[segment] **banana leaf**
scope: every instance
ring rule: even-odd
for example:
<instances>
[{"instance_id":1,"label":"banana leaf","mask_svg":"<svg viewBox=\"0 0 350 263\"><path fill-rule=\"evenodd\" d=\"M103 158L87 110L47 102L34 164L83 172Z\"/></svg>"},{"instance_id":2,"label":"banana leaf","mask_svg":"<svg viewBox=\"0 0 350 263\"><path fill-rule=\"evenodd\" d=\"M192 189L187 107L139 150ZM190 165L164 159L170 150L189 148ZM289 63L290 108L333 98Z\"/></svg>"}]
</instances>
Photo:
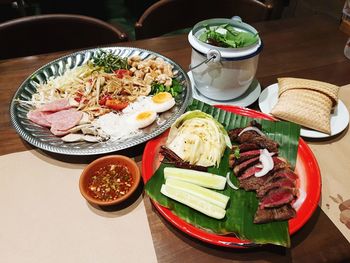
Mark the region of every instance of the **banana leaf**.
<instances>
[{"instance_id":1,"label":"banana leaf","mask_svg":"<svg viewBox=\"0 0 350 263\"><path fill-rule=\"evenodd\" d=\"M288 247L290 246L290 240L288 228L288 221L273 222L264 224L254 224L253 220L258 204L255 192L242 190L234 190L227 186L223 191L218 191L230 197L225 218L221 220L214 219L192 209L161 194L160 189L162 184L165 183L163 169L169 165L161 164L150 180L146 183L145 190L150 197L159 204L168 208L179 217L189 223L197 227L220 235L231 234L233 233L241 239L247 239L257 244L273 244ZM280 143L279 156L286 158L294 169L296 161L300 130L300 126L289 122L278 122L256 119L262 126L263 131L271 138ZM247 117L227 112L194 99L188 110L200 110L211 115L221 123L228 130L238 127L244 127L248 125L252 118ZM231 181L238 186L238 181L229 168L228 161L230 150L226 149L222 159L218 168L212 167L207 171L224 176L230 171L230 175Z\"/></svg>"}]
</instances>

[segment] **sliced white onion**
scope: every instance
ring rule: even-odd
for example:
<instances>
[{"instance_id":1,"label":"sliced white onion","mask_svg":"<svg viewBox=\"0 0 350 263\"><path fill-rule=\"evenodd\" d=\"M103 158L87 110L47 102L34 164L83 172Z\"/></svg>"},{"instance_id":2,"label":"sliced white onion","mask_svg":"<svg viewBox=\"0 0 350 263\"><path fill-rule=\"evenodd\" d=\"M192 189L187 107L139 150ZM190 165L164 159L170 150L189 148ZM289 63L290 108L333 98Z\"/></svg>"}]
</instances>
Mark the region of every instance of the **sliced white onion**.
<instances>
[{"instance_id":1,"label":"sliced white onion","mask_svg":"<svg viewBox=\"0 0 350 263\"><path fill-rule=\"evenodd\" d=\"M248 131L254 131L258 133L258 134L262 136L266 136L261 130L256 127L252 126L249 126L245 128L237 135L239 136L245 132Z\"/></svg>"},{"instance_id":2,"label":"sliced white onion","mask_svg":"<svg viewBox=\"0 0 350 263\"><path fill-rule=\"evenodd\" d=\"M274 163L270 153L267 149L264 149L260 151L259 161L261 162L262 168L261 170L255 173L256 178L257 177L261 177L265 175L271 170L273 169L274 165Z\"/></svg>"},{"instance_id":3,"label":"sliced white onion","mask_svg":"<svg viewBox=\"0 0 350 263\"><path fill-rule=\"evenodd\" d=\"M235 190L240 189L232 183L230 179L230 172L228 172L226 177L228 185Z\"/></svg>"},{"instance_id":4,"label":"sliced white onion","mask_svg":"<svg viewBox=\"0 0 350 263\"><path fill-rule=\"evenodd\" d=\"M299 196L297 200L292 204L294 205L292 205L295 210L298 211L301 206L305 200L306 198L306 192L304 190L300 189L299 190Z\"/></svg>"}]
</instances>

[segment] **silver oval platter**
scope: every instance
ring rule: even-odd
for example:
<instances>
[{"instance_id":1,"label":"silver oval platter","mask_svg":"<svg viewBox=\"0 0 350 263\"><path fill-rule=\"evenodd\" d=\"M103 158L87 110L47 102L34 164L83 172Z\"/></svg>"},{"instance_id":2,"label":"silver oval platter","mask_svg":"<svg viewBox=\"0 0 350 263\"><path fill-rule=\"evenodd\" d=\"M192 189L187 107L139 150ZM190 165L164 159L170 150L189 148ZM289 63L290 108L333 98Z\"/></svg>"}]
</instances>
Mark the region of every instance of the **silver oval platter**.
<instances>
[{"instance_id":1,"label":"silver oval platter","mask_svg":"<svg viewBox=\"0 0 350 263\"><path fill-rule=\"evenodd\" d=\"M106 47L80 51L57 59L43 66L28 77L21 85L15 94L11 102L10 109L10 115L13 126L22 138L34 146L47 151L61 154L72 155L91 155L108 153L122 150L145 142L157 136L167 130L176 119L184 112L192 97L191 90L191 84L187 75L180 66L173 61L155 52L147 50L129 47ZM102 142L91 143L87 142L79 142L69 143L65 142L59 137L52 134L48 128L42 127L32 122L26 117L29 110L33 109L33 106L25 103L20 103L17 101L30 101L32 96L36 91L37 84L41 84L46 83L49 78L56 77L62 75L67 68L72 69L82 65L91 60L101 50L109 52L124 58L138 55L143 59L153 56L162 58L173 66L173 70L178 72L175 77L183 87L183 91L177 99L174 107L167 111L159 115L157 122L148 127L143 129L142 133L126 139L117 141L109 140Z\"/></svg>"}]
</instances>

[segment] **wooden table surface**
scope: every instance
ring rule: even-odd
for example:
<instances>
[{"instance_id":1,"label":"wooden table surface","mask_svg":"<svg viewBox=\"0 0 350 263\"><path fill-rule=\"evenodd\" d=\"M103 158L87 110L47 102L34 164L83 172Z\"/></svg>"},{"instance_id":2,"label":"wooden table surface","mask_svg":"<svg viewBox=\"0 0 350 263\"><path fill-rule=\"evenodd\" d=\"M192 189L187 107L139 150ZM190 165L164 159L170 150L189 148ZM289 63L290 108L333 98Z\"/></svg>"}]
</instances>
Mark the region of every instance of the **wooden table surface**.
<instances>
[{"instance_id":1,"label":"wooden table surface","mask_svg":"<svg viewBox=\"0 0 350 263\"><path fill-rule=\"evenodd\" d=\"M343 51L347 36L338 30L339 22L323 16L312 17L272 21L254 24L264 43L264 49L260 57L257 78L263 88L276 82L276 78L285 76L306 78L330 82L339 85L350 84L350 61L343 56ZM259 248L238 250L218 247L206 244L198 241L177 230L160 216L153 208L147 196L144 199L158 262L224 262L233 261L278 262L350 262L350 244L319 207L302 229L291 237L292 247L288 249L272 246L264 246ZM34 148L22 140L11 126L9 115L9 104L14 93L27 76L50 61L70 52L59 52L55 53L0 61L0 155L32 149ZM117 46L130 46L153 50L172 59L186 69L190 63L191 48L187 40L187 35L171 36L119 44ZM144 144L123 153L135 157L140 161ZM78 158L73 160L63 156L52 155L52 157L69 161L88 162L90 158Z\"/></svg>"}]
</instances>

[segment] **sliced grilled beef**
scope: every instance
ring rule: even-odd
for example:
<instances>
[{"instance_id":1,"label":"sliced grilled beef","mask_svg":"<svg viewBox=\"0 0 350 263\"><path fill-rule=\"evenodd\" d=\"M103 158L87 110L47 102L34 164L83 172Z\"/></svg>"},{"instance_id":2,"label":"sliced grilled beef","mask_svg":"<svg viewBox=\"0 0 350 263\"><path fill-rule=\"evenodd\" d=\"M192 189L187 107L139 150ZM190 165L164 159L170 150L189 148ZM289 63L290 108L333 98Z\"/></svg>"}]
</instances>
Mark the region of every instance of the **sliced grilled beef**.
<instances>
[{"instance_id":1,"label":"sliced grilled beef","mask_svg":"<svg viewBox=\"0 0 350 263\"><path fill-rule=\"evenodd\" d=\"M293 189L295 186L295 182L290 180L287 178L280 178L279 180L275 181L266 182L265 185L264 185L257 190L257 197L260 198L264 196L271 190L278 188L288 188ZM270 177L273 178L274 176Z\"/></svg>"},{"instance_id":2,"label":"sliced grilled beef","mask_svg":"<svg viewBox=\"0 0 350 263\"><path fill-rule=\"evenodd\" d=\"M266 149L271 153L278 154L278 143L259 133L253 130L248 130L242 133L243 128L239 128L229 131L229 135L233 143L240 143L233 148L230 156L229 163L238 179L240 183L240 187L247 191L255 191L259 200L259 206L255 214L254 223L265 223L278 220L287 220L296 216L296 212L290 203L296 198L298 191L296 185L297 176L294 172L290 170L290 166L286 160L277 156L272 157L274 164L274 168L265 175L259 178L253 175L262 169L261 164L259 159L262 149ZM261 130L261 124L252 122L249 126L254 126ZM239 158L235 154L239 148Z\"/></svg>"},{"instance_id":3,"label":"sliced grilled beef","mask_svg":"<svg viewBox=\"0 0 350 263\"><path fill-rule=\"evenodd\" d=\"M280 168L282 169L277 169L276 172L273 177L271 177L269 181L266 182L268 183L277 181L280 179L285 179L283 178L289 179L289 180L294 182L294 185L299 177L291 170L287 167L286 167L281 168L284 165L281 163L280 163L277 168Z\"/></svg>"},{"instance_id":4,"label":"sliced grilled beef","mask_svg":"<svg viewBox=\"0 0 350 263\"><path fill-rule=\"evenodd\" d=\"M296 212L293 207L289 204L287 204L277 208L270 208L262 209L258 208L255 215L254 219L254 223L265 223L273 221L279 221L288 220L295 217L296 216Z\"/></svg>"},{"instance_id":5,"label":"sliced grilled beef","mask_svg":"<svg viewBox=\"0 0 350 263\"><path fill-rule=\"evenodd\" d=\"M273 166L272 172L276 172L282 169L284 169L289 168L289 164L286 161L286 160L280 157L272 157L274 164L274 168Z\"/></svg>"},{"instance_id":6,"label":"sliced grilled beef","mask_svg":"<svg viewBox=\"0 0 350 263\"><path fill-rule=\"evenodd\" d=\"M261 150L259 149L255 150L247 151L246 152L240 153L240 155L238 159L237 160L238 163L241 163L245 161L255 157L260 156Z\"/></svg>"},{"instance_id":7,"label":"sliced grilled beef","mask_svg":"<svg viewBox=\"0 0 350 263\"><path fill-rule=\"evenodd\" d=\"M259 207L263 209L266 208L279 207L286 204L290 203L294 198L296 194L294 190L289 188L278 188L272 190L268 192L266 196L265 196L260 200Z\"/></svg>"},{"instance_id":8,"label":"sliced grilled beef","mask_svg":"<svg viewBox=\"0 0 350 263\"><path fill-rule=\"evenodd\" d=\"M259 167L258 168L259 164L252 166L248 168L241 174L240 179L245 179L251 177L251 176L255 175L255 173L260 171L263 168Z\"/></svg>"},{"instance_id":9,"label":"sliced grilled beef","mask_svg":"<svg viewBox=\"0 0 350 263\"><path fill-rule=\"evenodd\" d=\"M228 135L231 141L231 142L236 141L237 141L238 137L238 134L245 128L237 128L233 129L229 131L228 130Z\"/></svg>"},{"instance_id":10,"label":"sliced grilled beef","mask_svg":"<svg viewBox=\"0 0 350 263\"><path fill-rule=\"evenodd\" d=\"M252 176L245 179L242 179L238 178L240 183L240 188L242 188L247 191L257 190L264 185L266 181L267 181L269 176L267 175L266 175L262 177L258 177Z\"/></svg>"},{"instance_id":11,"label":"sliced grilled beef","mask_svg":"<svg viewBox=\"0 0 350 263\"><path fill-rule=\"evenodd\" d=\"M253 150L241 153L240 152L239 158L236 158L233 153L231 168L246 161L255 157L261 156L260 155L260 149L256 150Z\"/></svg>"},{"instance_id":12,"label":"sliced grilled beef","mask_svg":"<svg viewBox=\"0 0 350 263\"><path fill-rule=\"evenodd\" d=\"M272 140L265 136L262 136L256 132L250 130L245 132L238 136L238 134L244 129L238 128L230 131L229 132L229 136L231 140L231 141L240 143L241 144L248 144L246 143L258 145L261 149L265 148L267 149L271 152L277 152L278 150L278 143Z\"/></svg>"},{"instance_id":13,"label":"sliced grilled beef","mask_svg":"<svg viewBox=\"0 0 350 263\"><path fill-rule=\"evenodd\" d=\"M229 138L230 136L231 141L239 141L239 138L237 138L241 136L237 136L246 128L236 128L231 130L228 132ZM250 122L250 123L247 127L251 126L254 127L259 128L257 129L262 130L262 128L261 124L254 120ZM255 135L259 135L259 134L253 131L249 131L249 132L253 132ZM243 134L246 133L245 131Z\"/></svg>"},{"instance_id":14,"label":"sliced grilled beef","mask_svg":"<svg viewBox=\"0 0 350 263\"><path fill-rule=\"evenodd\" d=\"M253 139L253 142L258 145L263 149L265 148L266 149L270 152L278 152L278 150L279 144L276 142L264 136L258 136ZM244 135L245 133L241 134Z\"/></svg>"},{"instance_id":15,"label":"sliced grilled beef","mask_svg":"<svg viewBox=\"0 0 350 263\"><path fill-rule=\"evenodd\" d=\"M238 145L238 146L240 153L242 153L248 151L260 149L260 146L255 143L245 143Z\"/></svg>"},{"instance_id":16,"label":"sliced grilled beef","mask_svg":"<svg viewBox=\"0 0 350 263\"><path fill-rule=\"evenodd\" d=\"M259 156L260 154L260 147L257 145L253 143L245 143L247 144L242 144L237 146L233 146L231 152L232 152L229 157L229 164L230 168L232 168L236 165L241 163L253 157ZM237 149L239 153L239 158L236 158L235 154L234 154Z\"/></svg>"},{"instance_id":17,"label":"sliced grilled beef","mask_svg":"<svg viewBox=\"0 0 350 263\"><path fill-rule=\"evenodd\" d=\"M249 167L253 165L254 165L259 162L259 156L257 157L255 157L248 160L240 164L235 166L233 169L234 172L237 177L240 176L243 171Z\"/></svg>"}]
</instances>

